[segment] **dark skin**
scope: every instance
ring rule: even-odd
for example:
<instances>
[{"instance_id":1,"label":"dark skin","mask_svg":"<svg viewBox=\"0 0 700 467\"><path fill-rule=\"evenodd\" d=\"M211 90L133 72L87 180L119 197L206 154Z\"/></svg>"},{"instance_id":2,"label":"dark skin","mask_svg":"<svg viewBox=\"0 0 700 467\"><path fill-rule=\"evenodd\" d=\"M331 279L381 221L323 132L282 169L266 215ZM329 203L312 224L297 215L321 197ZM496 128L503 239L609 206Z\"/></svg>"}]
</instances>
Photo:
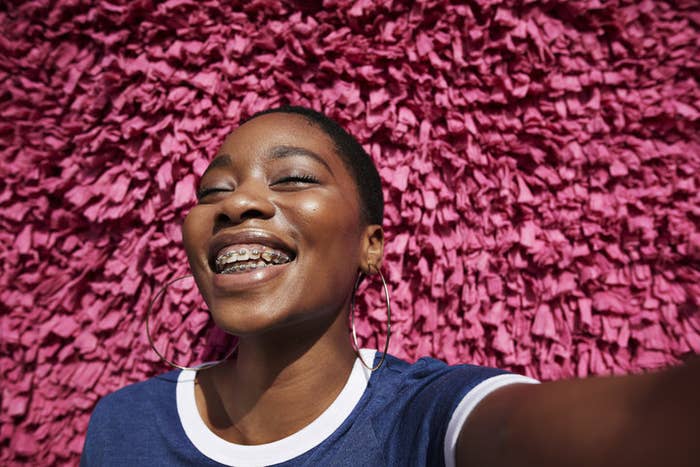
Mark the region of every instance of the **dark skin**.
<instances>
[{"instance_id":1,"label":"dark skin","mask_svg":"<svg viewBox=\"0 0 700 467\"><path fill-rule=\"evenodd\" d=\"M461 433L457 449L457 465L498 466L616 466L620 467L669 466L697 466L700 461L700 407L697 402L700 389L700 360L696 358L685 365L660 372L633 376L592 378L552 382L539 385L515 385L496 391L481 402L470 416Z\"/></svg>"},{"instance_id":2,"label":"dark skin","mask_svg":"<svg viewBox=\"0 0 700 467\"><path fill-rule=\"evenodd\" d=\"M371 273L370 264L380 266L383 247L382 227L361 222L360 206L354 181L338 156L329 137L302 117L283 114L273 114L257 118L239 128L227 138L212 169L206 172L200 184L200 192L209 190L188 215L183 227L184 242L195 278L217 324L227 331L240 337L237 360L199 374L196 398L205 423L221 438L241 444L262 444L288 436L309 424L329 406L343 387L356 357L348 339L347 316L352 291L358 272ZM295 258L278 276L248 283L217 286L207 258L208 244L218 236L242 231L264 232L274 236L294 250ZM285 152L281 158L279 147L304 149Z\"/></svg>"},{"instance_id":3,"label":"dark skin","mask_svg":"<svg viewBox=\"0 0 700 467\"><path fill-rule=\"evenodd\" d=\"M213 432L232 443L255 445L275 441L297 432L318 417L336 398L347 380L356 356L349 342L347 318L353 286L358 273L372 274L381 264L383 245L382 226L363 223L356 184L325 133L297 114L272 113L253 119L231 133L200 182L200 203L190 211L183 226L183 238L194 276L218 326L240 337L237 360L198 373L195 395L202 419ZM700 411L694 403L700 384L700 365L695 364L650 375L565 381L534 385L515 384L498 390L481 402L465 423L457 445L457 465L553 465L698 465L689 461L700 458ZM247 279L220 279L210 267L211 246L224 235L246 231L267 235L294 254L293 262L249 275Z\"/></svg>"}]
</instances>

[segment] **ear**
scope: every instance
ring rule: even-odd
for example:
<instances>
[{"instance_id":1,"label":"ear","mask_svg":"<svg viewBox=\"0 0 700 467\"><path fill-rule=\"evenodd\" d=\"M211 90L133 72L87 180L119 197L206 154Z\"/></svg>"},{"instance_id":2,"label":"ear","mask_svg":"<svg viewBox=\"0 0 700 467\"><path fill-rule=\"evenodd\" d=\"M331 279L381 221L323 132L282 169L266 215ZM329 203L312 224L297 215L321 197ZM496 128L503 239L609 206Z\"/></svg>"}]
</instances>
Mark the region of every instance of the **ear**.
<instances>
[{"instance_id":1,"label":"ear","mask_svg":"<svg viewBox=\"0 0 700 467\"><path fill-rule=\"evenodd\" d=\"M361 257L360 270L366 275L374 274L381 267L383 254L384 236L382 226L374 224L366 227L363 233L361 251Z\"/></svg>"}]
</instances>

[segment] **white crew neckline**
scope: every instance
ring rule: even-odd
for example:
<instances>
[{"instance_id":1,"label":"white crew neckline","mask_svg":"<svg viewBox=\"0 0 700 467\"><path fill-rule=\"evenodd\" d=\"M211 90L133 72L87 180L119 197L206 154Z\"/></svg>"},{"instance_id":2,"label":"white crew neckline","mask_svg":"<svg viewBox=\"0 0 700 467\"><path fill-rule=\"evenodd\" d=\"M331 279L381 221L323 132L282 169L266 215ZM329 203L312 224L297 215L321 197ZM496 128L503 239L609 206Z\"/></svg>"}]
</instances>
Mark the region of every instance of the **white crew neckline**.
<instances>
[{"instance_id":1,"label":"white crew neckline","mask_svg":"<svg viewBox=\"0 0 700 467\"><path fill-rule=\"evenodd\" d=\"M371 375L357 358L347 381L340 393L327 409L312 422L294 434L274 442L258 445L242 445L229 442L219 437L209 429L202 419L197 408L195 396L195 385L196 371L184 370L180 372L176 389L177 409L180 421L187 437L202 454L211 459L225 465L241 467L252 467L276 464L288 461L318 446L338 429L351 413L364 393ZM374 362L376 349L361 349L360 353L365 362Z\"/></svg>"}]
</instances>

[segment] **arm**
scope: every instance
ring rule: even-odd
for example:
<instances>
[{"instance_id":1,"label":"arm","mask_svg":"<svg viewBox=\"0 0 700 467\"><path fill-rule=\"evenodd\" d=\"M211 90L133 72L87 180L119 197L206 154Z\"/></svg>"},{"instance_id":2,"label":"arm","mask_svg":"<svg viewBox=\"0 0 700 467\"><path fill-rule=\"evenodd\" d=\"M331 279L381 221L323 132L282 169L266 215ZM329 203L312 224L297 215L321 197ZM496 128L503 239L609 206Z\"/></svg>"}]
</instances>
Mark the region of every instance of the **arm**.
<instances>
[{"instance_id":1,"label":"arm","mask_svg":"<svg viewBox=\"0 0 700 467\"><path fill-rule=\"evenodd\" d=\"M513 385L497 390L482 401L466 421L457 443L456 458L458 466L512 466L527 465L550 466L688 466L700 464L700 358L687 364L661 372L642 375L561 381L536 385Z\"/></svg>"}]
</instances>

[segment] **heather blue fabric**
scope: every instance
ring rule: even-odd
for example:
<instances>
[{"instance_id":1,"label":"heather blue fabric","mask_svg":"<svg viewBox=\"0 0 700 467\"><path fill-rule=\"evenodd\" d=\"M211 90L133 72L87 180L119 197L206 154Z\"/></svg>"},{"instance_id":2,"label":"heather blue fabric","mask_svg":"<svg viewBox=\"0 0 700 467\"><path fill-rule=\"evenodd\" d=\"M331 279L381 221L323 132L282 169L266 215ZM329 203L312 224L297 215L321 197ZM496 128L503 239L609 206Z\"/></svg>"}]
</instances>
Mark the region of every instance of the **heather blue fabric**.
<instances>
[{"instance_id":1,"label":"heather blue fabric","mask_svg":"<svg viewBox=\"0 0 700 467\"><path fill-rule=\"evenodd\" d=\"M485 379L505 372L501 370L469 365L450 366L431 358L424 358L410 364L388 355L385 364L371 376L367 389L351 414L331 436L311 450L277 466L444 466L443 444L447 427L452 413L465 394ZM171 372L121 389L103 398L96 407L91 418L80 466L166 466L189 465L222 466L198 451L186 436L179 419L176 404L176 387L179 370Z\"/></svg>"}]
</instances>

